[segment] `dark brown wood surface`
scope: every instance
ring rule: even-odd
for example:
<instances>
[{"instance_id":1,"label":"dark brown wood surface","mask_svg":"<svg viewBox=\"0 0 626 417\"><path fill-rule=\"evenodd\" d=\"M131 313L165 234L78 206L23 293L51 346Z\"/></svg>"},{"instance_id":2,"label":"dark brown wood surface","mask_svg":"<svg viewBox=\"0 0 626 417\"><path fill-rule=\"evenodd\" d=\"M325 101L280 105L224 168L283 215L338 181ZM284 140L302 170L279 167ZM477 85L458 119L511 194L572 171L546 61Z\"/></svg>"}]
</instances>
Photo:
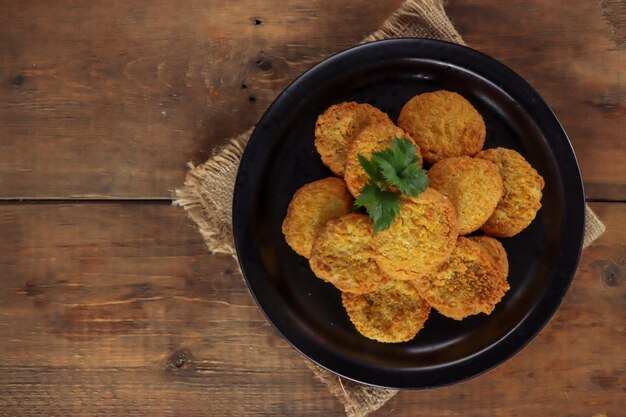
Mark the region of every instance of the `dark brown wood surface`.
<instances>
[{"instance_id":1,"label":"dark brown wood surface","mask_svg":"<svg viewBox=\"0 0 626 417\"><path fill-rule=\"evenodd\" d=\"M186 161L203 162L226 137L248 129L292 78L332 53L349 47L376 28L402 1L241 0L237 2L201 1L16 1L0 1L0 415L253 416L296 416L341 415L342 407L311 373L302 359L268 324L253 302L230 257L208 255L199 233L180 208L170 207L172 191L183 183ZM562 307L538 337L510 361L480 377L447 388L398 394L377 415L412 416L625 416L626 402L626 139L626 7L622 0L472 0L450 1L447 10L468 44L505 62L532 83L554 109L568 131L581 164L588 197L609 231L583 254L578 272Z\"/></svg>"},{"instance_id":2,"label":"dark brown wood surface","mask_svg":"<svg viewBox=\"0 0 626 417\"><path fill-rule=\"evenodd\" d=\"M183 180L187 161L203 162L217 144L254 124L271 101L294 77L330 54L353 45L378 26L402 1L250 0L233 2L192 0L181 3L169 0L103 1L78 2L69 0L51 3L39 1L3 1L0 7L0 125L3 131L0 146L0 198L81 198L168 199ZM448 11L469 44L511 66L536 87L562 120L580 159L588 196L594 199L626 200L626 149L622 135L626 128L626 45L624 25L625 6L621 0L517 0L504 2L493 0L450 1Z\"/></svg>"},{"instance_id":3,"label":"dark brown wood surface","mask_svg":"<svg viewBox=\"0 0 626 417\"><path fill-rule=\"evenodd\" d=\"M341 408L321 383L317 382L301 357L265 322L229 256L208 256L203 242L181 210L154 204L54 204L34 205L8 204L0 206L0 251L3 255L0 265L0 332L0 410L29 410L35 415L57 414L74 415L242 415L338 415ZM514 358L487 374L461 384L429 391L399 393L379 414L405 416L481 416L485 415L510 416L590 416L604 413L610 417L624 415L626 370L624 361L626 277L624 203L596 203L592 206L605 222L609 232L583 254L578 273L562 307L540 335Z\"/></svg>"}]
</instances>

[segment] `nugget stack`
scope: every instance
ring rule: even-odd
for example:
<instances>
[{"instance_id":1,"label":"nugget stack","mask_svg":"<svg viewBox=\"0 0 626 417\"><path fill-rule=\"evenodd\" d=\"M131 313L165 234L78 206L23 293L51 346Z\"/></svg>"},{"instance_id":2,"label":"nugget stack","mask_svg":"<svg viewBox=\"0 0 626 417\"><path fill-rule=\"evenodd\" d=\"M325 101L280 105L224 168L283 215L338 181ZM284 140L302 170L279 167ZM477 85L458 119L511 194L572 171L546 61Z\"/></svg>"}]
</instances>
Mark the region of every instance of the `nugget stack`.
<instances>
[{"instance_id":1,"label":"nugget stack","mask_svg":"<svg viewBox=\"0 0 626 417\"><path fill-rule=\"evenodd\" d=\"M346 102L333 105L320 115L315 126L315 146L323 161L337 177L330 177L304 185L294 194L282 226L286 241L292 249L309 260L310 267L317 277L333 285L342 292L343 305L356 330L367 338L386 343L404 342L413 339L424 326L432 307L444 316L457 320L480 313L490 314L509 289L507 253L501 243L492 237L511 237L522 231L532 222L541 206L543 178L517 151L501 148L482 150L487 130L482 117L469 101L457 93L442 90L417 95L408 101L401 110L397 125L383 112L368 104ZM371 220L364 214L350 212L353 202L368 181L368 175L359 164L358 155L368 158L374 153L390 146L395 136L401 136L415 144L421 168L423 159L431 165L428 174L430 187L415 197L402 196L399 214L387 229L374 234ZM481 229L483 235L463 236Z\"/></svg>"}]
</instances>

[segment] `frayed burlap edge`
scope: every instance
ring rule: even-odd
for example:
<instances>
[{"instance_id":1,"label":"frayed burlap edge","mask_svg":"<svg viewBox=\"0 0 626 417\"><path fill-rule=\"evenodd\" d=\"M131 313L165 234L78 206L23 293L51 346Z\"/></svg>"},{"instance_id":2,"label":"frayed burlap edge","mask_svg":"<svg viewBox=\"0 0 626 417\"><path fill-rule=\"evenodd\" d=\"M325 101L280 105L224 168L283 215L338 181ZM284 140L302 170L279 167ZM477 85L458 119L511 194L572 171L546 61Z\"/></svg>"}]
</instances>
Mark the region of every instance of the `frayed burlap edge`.
<instances>
[{"instance_id":1,"label":"frayed burlap edge","mask_svg":"<svg viewBox=\"0 0 626 417\"><path fill-rule=\"evenodd\" d=\"M236 258L232 228L232 205L234 185L240 160L254 127L231 139L223 146L215 150L211 158L203 164L196 167L191 163L187 165L191 168L187 175L183 188L176 190L174 204L181 206L186 210L189 216L197 225L211 253L219 253L228 254Z\"/></svg>"},{"instance_id":2,"label":"frayed burlap edge","mask_svg":"<svg viewBox=\"0 0 626 417\"><path fill-rule=\"evenodd\" d=\"M606 228L605 226L599 218L587 204L585 210L585 225L583 241L583 249L589 246L596 240L605 232Z\"/></svg>"},{"instance_id":3,"label":"frayed burlap edge","mask_svg":"<svg viewBox=\"0 0 626 417\"><path fill-rule=\"evenodd\" d=\"M313 372L316 378L325 384L328 388L330 392L344 404L346 415L350 417L363 417L370 413L379 409L397 393L397 390L380 388L357 383L338 376L306 360L306 364Z\"/></svg>"},{"instance_id":4,"label":"frayed burlap edge","mask_svg":"<svg viewBox=\"0 0 626 417\"><path fill-rule=\"evenodd\" d=\"M452 24L445 11L443 1L441 0L408 0L388 18L379 29L374 32L363 39L361 43L365 43L383 39L412 37L436 39L465 45L465 43Z\"/></svg>"},{"instance_id":5,"label":"frayed burlap edge","mask_svg":"<svg viewBox=\"0 0 626 417\"><path fill-rule=\"evenodd\" d=\"M190 163L184 186L176 191L174 204L182 206L197 225L211 253L221 253L230 255L236 259L231 225L232 221L231 213L234 185L240 160L253 128L229 140L226 144L214 151L213 156L204 164L197 166ZM445 13L442 0L408 0L384 22L381 28L363 39L361 43L390 38L413 37L430 38L465 44ZM363 417L380 408L399 391L358 384L340 377L306 360L307 366L312 369L315 376L326 385L331 393L341 401L344 406L348 417ZM587 205L584 244L585 248L604 232L605 226Z\"/></svg>"}]
</instances>

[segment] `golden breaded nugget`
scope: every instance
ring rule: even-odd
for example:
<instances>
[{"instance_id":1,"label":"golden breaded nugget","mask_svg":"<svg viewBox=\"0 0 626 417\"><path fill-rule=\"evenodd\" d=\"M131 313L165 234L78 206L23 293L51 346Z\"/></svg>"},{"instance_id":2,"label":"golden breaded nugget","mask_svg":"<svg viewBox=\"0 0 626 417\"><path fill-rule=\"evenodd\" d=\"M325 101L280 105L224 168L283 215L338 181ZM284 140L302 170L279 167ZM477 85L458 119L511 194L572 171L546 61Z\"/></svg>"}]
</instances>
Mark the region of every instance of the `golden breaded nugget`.
<instances>
[{"instance_id":1,"label":"golden breaded nugget","mask_svg":"<svg viewBox=\"0 0 626 417\"><path fill-rule=\"evenodd\" d=\"M490 314L509 288L505 275L496 265L494 260L483 250L479 244L464 237L459 237L455 248L450 257L437 267L429 274L417 280L416 284L421 294L429 304L445 316L458 320L481 312Z\"/></svg>"},{"instance_id":2,"label":"golden breaded nugget","mask_svg":"<svg viewBox=\"0 0 626 417\"><path fill-rule=\"evenodd\" d=\"M343 180L333 177L327 177L304 185L296 191L288 207L287 214L282 225L282 231L289 246L300 255L310 259L313 243L320 229L331 219L336 218L348 212L352 207L354 201Z\"/></svg>"},{"instance_id":3,"label":"golden breaded nugget","mask_svg":"<svg viewBox=\"0 0 626 417\"><path fill-rule=\"evenodd\" d=\"M497 168L493 163L485 160L464 156L441 160L434 164L428 172L429 185L449 198L457 213L457 224L460 235L464 235L479 229L492 214L502 195L503 184Z\"/></svg>"},{"instance_id":4,"label":"golden breaded nugget","mask_svg":"<svg viewBox=\"0 0 626 417\"><path fill-rule=\"evenodd\" d=\"M361 104L354 102L343 102L330 107L318 117L315 128L315 146L324 164L332 170L334 174L343 177L346 158L347 146L362 128L373 123L392 123L387 114L368 104Z\"/></svg>"},{"instance_id":5,"label":"golden breaded nugget","mask_svg":"<svg viewBox=\"0 0 626 417\"><path fill-rule=\"evenodd\" d=\"M465 155L472 156L481 150L484 144L486 133L486 128L482 117L466 99L457 93L443 90L420 94L410 99L402 108L398 120L398 124L402 129L411 134L419 146L426 161L432 163L448 158Z\"/></svg>"},{"instance_id":6,"label":"golden breaded nugget","mask_svg":"<svg viewBox=\"0 0 626 417\"><path fill-rule=\"evenodd\" d=\"M503 195L491 216L481 228L487 234L499 237L511 237L522 231L532 222L541 206L542 190L544 186L544 180L530 164L516 151L504 148L495 148L480 152L476 157L490 161L496 165L503 181Z\"/></svg>"},{"instance_id":7,"label":"golden breaded nugget","mask_svg":"<svg viewBox=\"0 0 626 417\"><path fill-rule=\"evenodd\" d=\"M329 282L343 292L361 294L374 291L389 279L381 271L373 258L374 254L372 247L372 222L366 215L353 213L329 220L319 233L314 243L310 260L310 267L317 277Z\"/></svg>"},{"instance_id":8,"label":"golden breaded nugget","mask_svg":"<svg viewBox=\"0 0 626 417\"><path fill-rule=\"evenodd\" d=\"M382 271L393 279L406 280L414 280L431 271L448 257L455 246L458 234L456 223L456 214L453 206L447 198L432 188L428 188L416 197L403 197L400 212L389 228L375 234L373 238L373 245L376 252L375 259Z\"/></svg>"},{"instance_id":9,"label":"golden breaded nugget","mask_svg":"<svg viewBox=\"0 0 626 417\"><path fill-rule=\"evenodd\" d=\"M414 143L413 138L397 126L389 123L378 123L376 124L371 124L363 128L349 145L348 149L344 177L348 188L353 196L357 197L363 187L368 181L369 177L360 164L358 160L358 154L370 160L373 153L384 150L392 145L394 137L403 137ZM417 164L420 168L422 165L422 159L419 147L416 145L417 154L420 158Z\"/></svg>"},{"instance_id":10,"label":"golden breaded nugget","mask_svg":"<svg viewBox=\"0 0 626 417\"><path fill-rule=\"evenodd\" d=\"M506 251L500 242L495 238L482 235L484 236L475 236L469 237L469 239L479 244L484 251L492 258L503 273L506 278L508 275L509 267L507 255Z\"/></svg>"},{"instance_id":11,"label":"golden breaded nugget","mask_svg":"<svg viewBox=\"0 0 626 417\"><path fill-rule=\"evenodd\" d=\"M374 292L360 295L347 293L342 293L342 303L351 321L359 333L370 339L386 343L396 343L411 340L423 327L430 313L430 307L414 288L411 282L395 281L390 282Z\"/></svg>"}]
</instances>

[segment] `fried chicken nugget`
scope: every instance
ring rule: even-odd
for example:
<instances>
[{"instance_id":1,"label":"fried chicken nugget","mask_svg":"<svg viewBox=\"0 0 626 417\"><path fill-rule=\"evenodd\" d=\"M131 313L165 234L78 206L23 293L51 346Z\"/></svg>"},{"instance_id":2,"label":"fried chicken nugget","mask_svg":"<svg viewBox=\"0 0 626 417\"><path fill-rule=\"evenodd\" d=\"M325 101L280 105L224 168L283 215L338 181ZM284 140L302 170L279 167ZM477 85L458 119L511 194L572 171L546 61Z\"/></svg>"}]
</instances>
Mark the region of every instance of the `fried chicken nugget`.
<instances>
[{"instance_id":1,"label":"fried chicken nugget","mask_svg":"<svg viewBox=\"0 0 626 417\"><path fill-rule=\"evenodd\" d=\"M412 137L395 125L388 123L379 123L375 124L371 124L363 128L348 146L344 177L349 190L357 198L361 190L368 181L368 176L361 166L358 160L358 154L370 160L373 153L384 150L392 145L394 137L403 137L415 143ZM422 159L419 147L416 144L417 156L419 157L418 166L422 167Z\"/></svg>"},{"instance_id":2,"label":"fried chicken nugget","mask_svg":"<svg viewBox=\"0 0 626 417\"><path fill-rule=\"evenodd\" d=\"M435 92L419 94L410 99L402 108L398 120L398 125L412 136L420 147L426 161L432 163L448 158L465 155L473 156L483 148L486 134L486 128L482 117L472 105L462 96L453 92L441 90Z\"/></svg>"},{"instance_id":3,"label":"fried chicken nugget","mask_svg":"<svg viewBox=\"0 0 626 417\"><path fill-rule=\"evenodd\" d=\"M465 237L459 237L456 245L450 257L429 274L417 280L416 284L423 298L433 307L445 316L458 320L481 312L490 314L509 288L505 275L496 265L494 260L483 250L479 244Z\"/></svg>"},{"instance_id":4,"label":"fried chicken nugget","mask_svg":"<svg viewBox=\"0 0 626 417\"><path fill-rule=\"evenodd\" d=\"M483 235L481 236L475 236L469 237L469 239L479 244L484 251L492 258L503 273L506 278L508 275L509 265L506 251L500 242L496 239L492 237Z\"/></svg>"},{"instance_id":5,"label":"fried chicken nugget","mask_svg":"<svg viewBox=\"0 0 626 417\"><path fill-rule=\"evenodd\" d=\"M370 339L385 343L396 343L411 340L423 327L430 313L430 306L419 294L411 282L393 280L374 292L360 295L347 293L342 293L342 302L349 318L359 333Z\"/></svg>"},{"instance_id":6,"label":"fried chicken nugget","mask_svg":"<svg viewBox=\"0 0 626 417\"><path fill-rule=\"evenodd\" d=\"M287 214L282 225L282 231L289 246L296 252L307 259L311 257L311 252L314 241L318 233L328 220L335 218L347 213L352 207L353 199L343 180L333 177L327 177L304 185L296 191L288 207Z\"/></svg>"},{"instance_id":7,"label":"fried chicken nugget","mask_svg":"<svg viewBox=\"0 0 626 417\"><path fill-rule=\"evenodd\" d=\"M486 160L463 156L441 160L434 164L428 172L429 185L449 198L457 213L457 224L460 235L464 235L479 229L493 213L502 195L503 189L503 183L497 168L494 164Z\"/></svg>"},{"instance_id":8,"label":"fried chicken nugget","mask_svg":"<svg viewBox=\"0 0 626 417\"><path fill-rule=\"evenodd\" d=\"M373 258L374 254L372 246L372 234L373 224L367 215L353 213L329 220L320 232L315 240L309 262L312 270L317 277L329 282L343 292L361 294L374 291L389 279L381 271Z\"/></svg>"},{"instance_id":9,"label":"fried chicken nugget","mask_svg":"<svg viewBox=\"0 0 626 417\"><path fill-rule=\"evenodd\" d=\"M486 234L499 237L510 237L516 235L524 229L532 222L541 206L542 190L544 186L544 180L530 164L516 151L504 148L493 148L481 152L475 157L490 161L496 165L503 181L503 195L491 216L481 228Z\"/></svg>"},{"instance_id":10,"label":"fried chicken nugget","mask_svg":"<svg viewBox=\"0 0 626 417\"><path fill-rule=\"evenodd\" d=\"M372 123L384 123L393 124L387 114L368 104L361 104L354 102L343 102L330 107L317 118L315 129L315 146L324 164L332 170L334 174L343 177L346 158L347 146L362 128Z\"/></svg>"},{"instance_id":11,"label":"fried chicken nugget","mask_svg":"<svg viewBox=\"0 0 626 417\"><path fill-rule=\"evenodd\" d=\"M428 273L447 258L454 249L458 234L456 223L456 213L450 201L442 194L430 187L416 197L403 197L399 214L388 228L375 234L373 238L373 245L376 252L375 259L382 271L393 279L404 280L414 280Z\"/></svg>"}]
</instances>

